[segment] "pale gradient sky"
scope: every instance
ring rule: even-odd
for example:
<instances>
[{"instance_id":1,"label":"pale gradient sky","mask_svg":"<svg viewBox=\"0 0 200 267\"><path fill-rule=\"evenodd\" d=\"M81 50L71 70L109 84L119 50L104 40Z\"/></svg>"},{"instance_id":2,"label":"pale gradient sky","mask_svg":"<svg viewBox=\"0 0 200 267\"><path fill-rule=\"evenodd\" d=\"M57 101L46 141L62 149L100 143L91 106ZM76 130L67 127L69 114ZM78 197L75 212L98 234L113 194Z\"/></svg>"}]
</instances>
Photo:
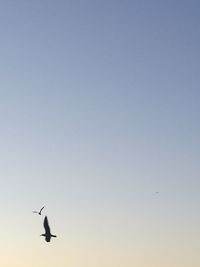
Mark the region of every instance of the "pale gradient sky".
<instances>
[{"instance_id":1,"label":"pale gradient sky","mask_svg":"<svg viewBox=\"0 0 200 267\"><path fill-rule=\"evenodd\" d=\"M200 2L193 0L142 0L56 0L0 0L0 121L1 125L0 154L0 195L1 211L0 248L1 254L0 265L4 267L144 267L200 267L200 234L200 177L200 144L199 140L200 132L199 116L200 112ZM47 205L43 213L48 215L52 232L59 237L48 244L39 235L43 233L43 217L32 214L31 210L38 209L43 205Z\"/></svg>"}]
</instances>

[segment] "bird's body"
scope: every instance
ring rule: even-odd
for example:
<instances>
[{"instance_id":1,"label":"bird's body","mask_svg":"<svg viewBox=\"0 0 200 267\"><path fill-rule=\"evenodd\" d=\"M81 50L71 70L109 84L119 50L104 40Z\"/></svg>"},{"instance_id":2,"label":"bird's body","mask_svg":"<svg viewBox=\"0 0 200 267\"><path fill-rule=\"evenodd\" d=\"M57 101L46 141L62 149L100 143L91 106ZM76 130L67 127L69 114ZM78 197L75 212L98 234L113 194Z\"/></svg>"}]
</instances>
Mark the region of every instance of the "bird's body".
<instances>
[{"instance_id":1,"label":"bird's body","mask_svg":"<svg viewBox=\"0 0 200 267\"><path fill-rule=\"evenodd\" d=\"M38 211L33 211L33 213L37 213L37 214L41 215L41 213L45 206L43 206L38 213Z\"/></svg>"},{"instance_id":2,"label":"bird's body","mask_svg":"<svg viewBox=\"0 0 200 267\"><path fill-rule=\"evenodd\" d=\"M52 236L53 237L58 237L56 236L51 234L51 233L47 217L46 215L44 219L44 225L43 223L45 230L45 234L40 235L42 236L46 236L45 237L46 242L50 242Z\"/></svg>"}]
</instances>

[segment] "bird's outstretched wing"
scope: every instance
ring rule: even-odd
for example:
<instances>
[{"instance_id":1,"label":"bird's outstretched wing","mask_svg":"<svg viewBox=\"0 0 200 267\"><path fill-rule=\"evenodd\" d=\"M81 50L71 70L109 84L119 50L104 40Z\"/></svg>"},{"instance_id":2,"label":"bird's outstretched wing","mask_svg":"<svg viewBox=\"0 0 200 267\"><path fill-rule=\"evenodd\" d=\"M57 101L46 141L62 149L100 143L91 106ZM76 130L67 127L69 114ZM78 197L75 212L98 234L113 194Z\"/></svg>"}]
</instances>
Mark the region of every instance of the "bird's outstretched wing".
<instances>
[{"instance_id":1,"label":"bird's outstretched wing","mask_svg":"<svg viewBox=\"0 0 200 267\"><path fill-rule=\"evenodd\" d=\"M41 212L44 208L46 206L43 206L40 210L39 214L40 212L41 214Z\"/></svg>"},{"instance_id":2,"label":"bird's outstretched wing","mask_svg":"<svg viewBox=\"0 0 200 267\"><path fill-rule=\"evenodd\" d=\"M44 226L46 234L46 235L50 235L50 229L48 221L47 216L45 216L44 221Z\"/></svg>"}]
</instances>

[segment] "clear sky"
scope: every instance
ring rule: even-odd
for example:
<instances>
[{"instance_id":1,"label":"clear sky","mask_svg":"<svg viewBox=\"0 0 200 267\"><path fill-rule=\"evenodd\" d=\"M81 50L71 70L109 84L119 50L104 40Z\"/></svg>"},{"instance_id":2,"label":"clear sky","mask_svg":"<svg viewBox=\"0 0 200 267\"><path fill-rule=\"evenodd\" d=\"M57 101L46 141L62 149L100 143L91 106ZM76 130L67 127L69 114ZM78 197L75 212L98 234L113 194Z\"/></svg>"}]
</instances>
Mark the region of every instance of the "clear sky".
<instances>
[{"instance_id":1,"label":"clear sky","mask_svg":"<svg viewBox=\"0 0 200 267\"><path fill-rule=\"evenodd\" d=\"M200 144L199 140L200 132L199 116L200 112L200 2L193 0L120 0L33 0L0 0L0 121L1 125L0 140L0 190L1 218L0 265L4 267L134 267L199 267L200 233L200 177ZM59 237L48 244L39 235L43 233L43 216L34 215L31 210L38 209L45 204L44 214L48 215L52 233Z\"/></svg>"}]
</instances>

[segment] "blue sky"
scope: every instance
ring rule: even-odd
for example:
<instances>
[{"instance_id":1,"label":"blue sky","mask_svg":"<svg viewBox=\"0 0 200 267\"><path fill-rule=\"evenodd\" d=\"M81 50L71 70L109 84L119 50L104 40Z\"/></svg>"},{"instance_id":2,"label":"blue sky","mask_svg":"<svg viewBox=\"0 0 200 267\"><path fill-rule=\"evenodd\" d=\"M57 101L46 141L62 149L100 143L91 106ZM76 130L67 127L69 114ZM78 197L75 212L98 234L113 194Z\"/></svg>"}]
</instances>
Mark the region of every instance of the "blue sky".
<instances>
[{"instance_id":1,"label":"blue sky","mask_svg":"<svg viewBox=\"0 0 200 267\"><path fill-rule=\"evenodd\" d=\"M0 190L1 210L5 216L2 223L5 227L0 247L5 253L1 261L4 266L34 266L44 266L45 257L51 250L51 258L45 263L53 267L58 261L60 266L105 266L172 267L199 266L198 249L198 228L200 217L198 212L199 194L199 139L200 129L198 118L200 110L199 71L200 22L198 1L76 1L1 1L0 6L0 68L1 76L0 83L1 163L0 174L2 185ZM35 217L30 211L43 205L47 206L45 211L51 220L53 229L59 238L48 246L39 236L42 232L42 218ZM20 256L23 250L27 253L26 259ZM9 260L6 251L14 256ZM17 240L10 244L14 235ZM160 195L154 195L155 191L159 191Z\"/></svg>"}]
</instances>

